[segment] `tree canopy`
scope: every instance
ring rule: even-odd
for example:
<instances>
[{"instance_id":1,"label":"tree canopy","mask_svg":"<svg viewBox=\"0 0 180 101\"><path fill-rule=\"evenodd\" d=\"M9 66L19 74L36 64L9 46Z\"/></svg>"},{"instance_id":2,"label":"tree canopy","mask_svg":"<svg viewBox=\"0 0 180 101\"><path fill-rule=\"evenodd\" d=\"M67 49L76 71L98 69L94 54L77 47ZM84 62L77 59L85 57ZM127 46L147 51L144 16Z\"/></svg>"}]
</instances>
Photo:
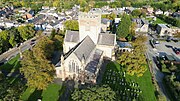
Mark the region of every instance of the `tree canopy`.
<instances>
[{"instance_id":1,"label":"tree canopy","mask_svg":"<svg viewBox=\"0 0 180 101\"><path fill-rule=\"evenodd\" d=\"M130 76L135 75L139 77L142 76L146 71L147 69L145 53L146 46L145 48L144 42L148 39L144 36L141 35L137 37L136 40L131 44L133 44L133 48L132 52L126 52L121 55L117 61L119 63L126 68L126 70L127 74L132 75Z\"/></svg>"},{"instance_id":2,"label":"tree canopy","mask_svg":"<svg viewBox=\"0 0 180 101\"><path fill-rule=\"evenodd\" d=\"M135 16L139 17L141 14L142 13L140 9L136 9L134 10L133 10L131 14L134 16Z\"/></svg>"},{"instance_id":3,"label":"tree canopy","mask_svg":"<svg viewBox=\"0 0 180 101\"><path fill-rule=\"evenodd\" d=\"M109 19L112 20L113 20L118 16L114 13L112 13L110 14L103 15L100 17Z\"/></svg>"},{"instance_id":4,"label":"tree canopy","mask_svg":"<svg viewBox=\"0 0 180 101\"><path fill-rule=\"evenodd\" d=\"M69 30L79 30L79 25L77 20L67 20L64 24L66 29Z\"/></svg>"},{"instance_id":5,"label":"tree canopy","mask_svg":"<svg viewBox=\"0 0 180 101\"><path fill-rule=\"evenodd\" d=\"M74 94L71 94L73 100L76 101L114 101L115 99L115 93L109 86L105 85L101 86L97 86L90 88L79 90L76 89L73 93Z\"/></svg>"},{"instance_id":6,"label":"tree canopy","mask_svg":"<svg viewBox=\"0 0 180 101\"><path fill-rule=\"evenodd\" d=\"M20 68L20 72L24 75L27 80L27 84L30 88L31 87L39 89L46 89L47 85L53 81L55 72L55 68L51 63L49 60L52 54L54 48L53 41L52 41L48 38L47 37L43 37L32 50L33 51L25 51L23 54L23 58L21 62L22 66L22 68Z\"/></svg>"},{"instance_id":7,"label":"tree canopy","mask_svg":"<svg viewBox=\"0 0 180 101\"><path fill-rule=\"evenodd\" d=\"M24 41L25 40L26 40L33 37L34 35L35 37L35 33L34 26L32 25L25 25L27 26L22 26L18 27L18 30L20 34Z\"/></svg>"},{"instance_id":8,"label":"tree canopy","mask_svg":"<svg viewBox=\"0 0 180 101\"><path fill-rule=\"evenodd\" d=\"M28 25L26 26L22 26L16 27L18 28L13 27L9 29L4 30L0 32L0 43L1 41L0 50L0 54L6 51L10 48L15 47L17 44L22 42L35 36L36 34L35 29L34 31L34 26L32 25Z\"/></svg>"},{"instance_id":9,"label":"tree canopy","mask_svg":"<svg viewBox=\"0 0 180 101\"><path fill-rule=\"evenodd\" d=\"M117 32L116 32L118 37L123 38L127 37L128 34L130 34L130 30L131 22L130 16L126 14L124 14L121 19L121 21L119 25L118 24Z\"/></svg>"}]
</instances>

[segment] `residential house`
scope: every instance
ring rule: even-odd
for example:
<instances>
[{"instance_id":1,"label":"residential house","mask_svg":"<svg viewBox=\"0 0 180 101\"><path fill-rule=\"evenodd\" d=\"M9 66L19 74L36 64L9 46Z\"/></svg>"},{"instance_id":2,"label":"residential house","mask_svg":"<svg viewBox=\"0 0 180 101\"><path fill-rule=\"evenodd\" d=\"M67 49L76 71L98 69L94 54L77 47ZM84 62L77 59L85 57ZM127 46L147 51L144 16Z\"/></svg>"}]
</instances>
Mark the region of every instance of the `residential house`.
<instances>
[{"instance_id":1,"label":"residential house","mask_svg":"<svg viewBox=\"0 0 180 101\"><path fill-rule=\"evenodd\" d=\"M145 11L146 9L146 14L148 15L152 15L154 11L153 7L149 6L144 6L142 7Z\"/></svg>"},{"instance_id":2,"label":"residential house","mask_svg":"<svg viewBox=\"0 0 180 101\"><path fill-rule=\"evenodd\" d=\"M136 18L131 20L136 23L136 29L135 27L136 34L138 32L147 33L148 31L149 25L148 21L144 20L146 19L140 18Z\"/></svg>"},{"instance_id":3,"label":"residential house","mask_svg":"<svg viewBox=\"0 0 180 101\"><path fill-rule=\"evenodd\" d=\"M176 12L175 11L172 15L173 17L179 19L180 17L180 11Z\"/></svg>"},{"instance_id":4,"label":"residential house","mask_svg":"<svg viewBox=\"0 0 180 101\"><path fill-rule=\"evenodd\" d=\"M29 13L25 13L22 17L22 18L27 19L32 19L33 17L34 16Z\"/></svg>"},{"instance_id":5,"label":"residential house","mask_svg":"<svg viewBox=\"0 0 180 101\"><path fill-rule=\"evenodd\" d=\"M7 20L3 23L5 24L5 28L9 28L14 27L14 23L16 22L13 21Z\"/></svg>"},{"instance_id":6,"label":"residential house","mask_svg":"<svg viewBox=\"0 0 180 101\"><path fill-rule=\"evenodd\" d=\"M169 10L170 11L166 11L165 10L164 15L168 16L172 14L173 13Z\"/></svg>"},{"instance_id":7,"label":"residential house","mask_svg":"<svg viewBox=\"0 0 180 101\"><path fill-rule=\"evenodd\" d=\"M46 10L44 9L48 10L51 8L48 6L42 6L42 10Z\"/></svg>"},{"instance_id":8,"label":"residential house","mask_svg":"<svg viewBox=\"0 0 180 101\"><path fill-rule=\"evenodd\" d=\"M161 36L172 36L171 29L170 27L165 24L158 24L156 29L157 33Z\"/></svg>"},{"instance_id":9,"label":"residential house","mask_svg":"<svg viewBox=\"0 0 180 101\"><path fill-rule=\"evenodd\" d=\"M158 15L163 14L163 11L159 9L157 9L154 13L156 14L154 15Z\"/></svg>"},{"instance_id":10,"label":"residential house","mask_svg":"<svg viewBox=\"0 0 180 101\"><path fill-rule=\"evenodd\" d=\"M111 23L111 20L104 18L102 19L101 20L101 32L105 32L109 29L106 28L109 28Z\"/></svg>"},{"instance_id":11,"label":"residential house","mask_svg":"<svg viewBox=\"0 0 180 101\"><path fill-rule=\"evenodd\" d=\"M119 52L130 52L134 49L132 49L132 45L128 42L124 42L118 41L117 43Z\"/></svg>"},{"instance_id":12,"label":"residential house","mask_svg":"<svg viewBox=\"0 0 180 101\"><path fill-rule=\"evenodd\" d=\"M171 27L171 31L172 35L174 35L180 32L180 28L176 27Z\"/></svg>"}]
</instances>

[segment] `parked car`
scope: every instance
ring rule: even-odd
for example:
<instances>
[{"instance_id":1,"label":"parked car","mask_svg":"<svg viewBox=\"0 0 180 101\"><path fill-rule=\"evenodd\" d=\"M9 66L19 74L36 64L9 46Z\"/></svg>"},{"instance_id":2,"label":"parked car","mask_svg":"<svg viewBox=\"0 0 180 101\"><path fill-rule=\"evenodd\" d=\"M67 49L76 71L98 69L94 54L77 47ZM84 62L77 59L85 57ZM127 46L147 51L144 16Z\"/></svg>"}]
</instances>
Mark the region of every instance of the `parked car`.
<instances>
[{"instance_id":1,"label":"parked car","mask_svg":"<svg viewBox=\"0 0 180 101\"><path fill-rule=\"evenodd\" d=\"M168 36L166 40L167 42L171 42L172 38L173 37Z\"/></svg>"},{"instance_id":2,"label":"parked car","mask_svg":"<svg viewBox=\"0 0 180 101\"><path fill-rule=\"evenodd\" d=\"M170 45L164 45L168 48L172 48L172 46Z\"/></svg>"},{"instance_id":3,"label":"parked car","mask_svg":"<svg viewBox=\"0 0 180 101\"><path fill-rule=\"evenodd\" d=\"M175 42L178 42L178 39L175 38L171 39Z\"/></svg>"},{"instance_id":4,"label":"parked car","mask_svg":"<svg viewBox=\"0 0 180 101\"><path fill-rule=\"evenodd\" d=\"M174 47L173 50L178 56L180 53L180 48L178 48Z\"/></svg>"}]
</instances>

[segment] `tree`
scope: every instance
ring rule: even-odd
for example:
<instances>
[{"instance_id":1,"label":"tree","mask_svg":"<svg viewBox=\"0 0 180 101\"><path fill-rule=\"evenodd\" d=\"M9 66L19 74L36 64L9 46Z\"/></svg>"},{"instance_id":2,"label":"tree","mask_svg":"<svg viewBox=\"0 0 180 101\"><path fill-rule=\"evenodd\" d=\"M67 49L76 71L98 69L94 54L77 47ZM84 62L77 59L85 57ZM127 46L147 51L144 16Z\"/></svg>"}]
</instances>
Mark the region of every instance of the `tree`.
<instances>
[{"instance_id":1,"label":"tree","mask_svg":"<svg viewBox=\"0 0 180 101\"><path fill-rule=\"evenodd\" d=\"M127 1L125 1L124 6L126 7L130 7L131 6L131 2Z\"/></svg>"},{"instance_id":2,"label":"tree","mask_svg":"<svg viewBox=\"0 0 180 101\"><path fill-rule=\"evenodd\" d=\"M9 42L12 46L13 48L17 43L15 40L15 35L14 34L10 34L11 38L10 36Z\"/></svg>"},{"instance_id":3,"label":"tree","mask_svg":"<svg viewBox=\"0 0 180 101\"><path fill-rule=\"evenodd\" d=\"M138 16L138 18L141 14L142 13L140 9L136 9L134 10L133 10L131 14L134 16Z\"/></svg>"},{"instance_id":4,"label":"tree","mask_svg":"<svg viewBox=\"0 0 180 101\"><path fill-rule=\"evenodd\" d=\"M54 38L56 34L56 30L54 28L51 32L50 39L53 39Z\"/></svg>"},{"instance_id":5,"label":"tree","mask_svg":"<svg viewBox=\"0 0 180 101\"><path fill-rule=\"evenodd\" d=\"M103 15L100 17L109 19L112 20L113 20L118 16L114 13L112 13L110 14Z\"/></svg>"},{"instance_id":6,"label":"tree","mask_svg":"<svg viewBox=\"0 0 180 101\"><path fill-rule=\"evenodd\" d=\"M54 45L53 44L54 42L47 37L43 37L35 46L32 51L33 51L33 55L37 57L36 59L44 59L51 60L51 57L53 53L54 49Z\"/></svg>"},{"instance_id":7,"label":"tree","mask_svg":"<svg viewBox=\"0 0 180 101\"><path fill-rule=\"evenodd\" d=\"M130 35L135 36L135 32L136 24L134 21L132 24L131 22L130 31Z\"/></svg>"},{"instance_id":8,"label":"tree","mask_svg":"<svg viewBox=\"0 0 180 101\"><path fill-rule=\"evenodd\" d=\"M123 38L125 38L129 33L130 35L130 29L131 23L130 16L125 14L124 14L119 25L118 24L117 32L116 32L118 37Z\"/></svg>"},{"instance_id":9,"label":"tree","mask_svg":"<svg viewBox=\"0 0 180 101\"><path fill-rule=\"evenodd\" d=\"M44 89L48 86L48 84L52 82L54 78L55 68L51 63L49 60L50 60L51 55L53 51L53 42L49 39L47 37L43 37L39 42L32 50L33 51L25 51L23 54L24 57L23 58L21 62L22 66L22 68L20 68L20 72L25 75L24 76L27 80L27 84L29 87L36 88L39 90Z\"/></svg>"},{"instance_id":10,"label":"tree","mask_svg":"<svg viewBox=\"0 0 180 101\"><path fill-rule=\"evenodd\" d=\"M9 37L9 42L12 46L13 47L18 43L22 42L22 40L18 31L17 28L13 28L15 27L12 28L8 30L9 35L10 39Z\"/></svg>"},{"instance_id":11,"label":"tree","mask_svg":"<svg viewBox=\"0 0 180 101\"><path fill-rule=\"evenodd\" d=\"M26 40L33 37L34 35L35 37L35 33L34 26L32 25L25 25L27 26L22 26L18 27L18 32L19 30L20 35L24 41L25 40Z\"/></svg>"},{"instance_id":12,"label":"tree","mask_svg":"<svg viewBox=\"0 0 180 101\"><path fill-rule=\"evenodd\" d=\"M73 93L74 94L71 94L73 100L76 101L114 101L115 99L115 93L109 86L105 85L101 86L97 86L90 88L79 90L76 89Z\"/></svg>"},{"instance_id":13,"label":"tree","mask_svg":"<svg viewBox=\"0 0 180 101\"><path fill-rule=\"evenodd\" d=\"M25 87L21 80L17 80L13 81L8 79L3 79L2 81L1 79L0 86L0 93L1 97L0 95L0 100L5 101L18 101L20 97L20 96L25 89L24 90Z\"/></svg>"},{"instance_id":14,"label":"tree","mask_svg":"<svg viewBox=\"0 0 180 101\"><path fill-rule=\"evenodd\" d=\"M77 20L67 20L64 24L66 29L69 30L79 30L79 25Z\"/></svg>"},{"instance_id":15,"label":"tree","mask_svg":"<svg viewBox=\"0 0 180 101\"><path fill-rule=\"evenodd\" d=\"M85 7L87 3L86 0L76 0L78 1L78 5L79 3L81 7Z\"/></svg>"},{"instance_id":16,"label":"tree","mask_svg":"<svg viewBox=\"0 0 180 101\"><path fill-rule=\"evenodd\" d=\"M55 50L62 50L63 48L63 37L59 35L55 35L53 39L55 48Z\"/></svg>"},{"instance_id":17,"label":"tree","mask_svg":"<svg viewBox=\"0 0 180 101\"><path fill-rule=\"evenodd\" d=\"M146 48L144 44L144 42L145 42L147 38L144 36L140 35L140 37L139 35L133 43L132 42L133 46L133 52L126 52L121 55L117 61L120 64L124 67L126 68L127 75L128 74L132 76L135 75L139 77L143 75L146 72L147 68L146 58L144 54L145 54L145 50Z\"/></svg>"}]
</instances>

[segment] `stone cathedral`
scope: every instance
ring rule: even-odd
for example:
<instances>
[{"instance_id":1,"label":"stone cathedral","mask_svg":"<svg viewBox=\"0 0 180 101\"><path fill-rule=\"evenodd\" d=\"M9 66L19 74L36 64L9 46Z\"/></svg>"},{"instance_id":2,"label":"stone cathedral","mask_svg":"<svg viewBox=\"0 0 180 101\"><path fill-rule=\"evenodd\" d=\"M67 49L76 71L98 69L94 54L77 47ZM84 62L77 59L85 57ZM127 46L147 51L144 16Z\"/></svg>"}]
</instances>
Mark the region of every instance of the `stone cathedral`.
<instances>
[{"instance_id":1,"label":"stone cathedral","mask_svg":"<svg viewBox=\"0 0 180 101\"><path fill-rule=\"evenodd\" d=\"M86 82L96 83L96 79L98 75L101 65L103 61L103 58L106 58L114 60L114 51L116 43L116 35L114 34L109 34L108 32L102 33L101 30L102 30L101 15L99 14L94 13L90 12L88 13L80 12L79 15L78 19L79 27L79 31L72 31L68 30L66 31L63 46L63 54L61 55L61 59L59 63L56 66L56 74L57 78L62 78L62 80L69 79L79 80L82 82Z\"/></svg>"}]
</instances>

